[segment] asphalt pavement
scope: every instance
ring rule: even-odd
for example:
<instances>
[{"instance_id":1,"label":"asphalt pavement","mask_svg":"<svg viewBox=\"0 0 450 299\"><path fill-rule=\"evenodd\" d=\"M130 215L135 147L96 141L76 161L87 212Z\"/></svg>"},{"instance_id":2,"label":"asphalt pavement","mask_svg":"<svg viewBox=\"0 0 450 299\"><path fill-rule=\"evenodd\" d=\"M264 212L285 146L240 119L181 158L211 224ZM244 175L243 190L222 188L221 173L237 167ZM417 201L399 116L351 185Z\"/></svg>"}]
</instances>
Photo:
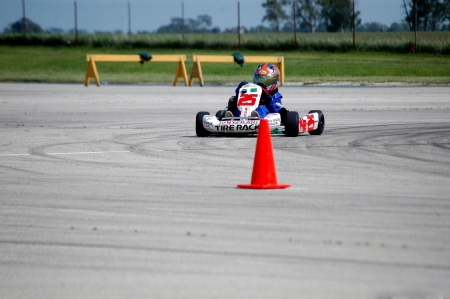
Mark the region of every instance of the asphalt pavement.
<instances>
[{"instance_id":1,"label":"asphalt pavement","mask_svg":"<svg viewBox=\"0 0 450 299\"><path fill-rule=\"evenodd\" d=\"M198 111L214 112L224 108L235 88L231 86L108 85L84 87L80 84L38 84L0 83L0 298L312 298L441 299L450 297L450 87L387 86L365 87L328 86L289 86L280 88L286 107L303 115L313 109L323 110L327 122L322 136L301 135L297 137L272 136L278 183L291 184L292 188L269 190L240 189L235 185L251 183L256 136L199 138L195 134L195 116Z\"/></svg>"}]
</instances>

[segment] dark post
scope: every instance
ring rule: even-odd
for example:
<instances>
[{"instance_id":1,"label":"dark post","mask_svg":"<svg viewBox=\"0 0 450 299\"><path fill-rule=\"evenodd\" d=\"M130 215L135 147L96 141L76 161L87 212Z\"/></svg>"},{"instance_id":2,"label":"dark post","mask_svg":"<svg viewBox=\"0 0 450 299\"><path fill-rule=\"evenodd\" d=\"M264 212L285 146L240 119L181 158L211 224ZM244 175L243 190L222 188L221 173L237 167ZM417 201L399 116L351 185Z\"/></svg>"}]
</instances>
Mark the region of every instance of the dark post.
<instances>
[{"instance_id":1,"label":"dark post","mask_svg":"<svg viewBox=\"0 0 450 299\"><path fill-rule=\"evenodd\" d=\"M79 40L78 39L78 30L77 13L77 3L75 0L74 5L74 11L75 27L75 45L78 45Z\"/></svg>"},{"instance_id":2,"label":"dark post","mask_svg":"<svg viewBox=\"0 0 450 299\"><path fill-rule=\"evenodd\" d=\"M25 37L26 37L27 33L26 17L25 10L25 0L22 0L22 8L23 12L22 25L22 30Z\"/></svg>"},{"instance_id":3,"label":"dark post","mask_svg":"<svg viewBox=\"0 0 450 299\"><path fill-rule=\"evenodd\" d=\"M132 43L131 36L131 9L130 2L128 2L128 31L129 43L130 47Z\"/></svg>"},{"instance_id":4,"label":"dark post","mask_svg":"<svg viewBox=\"0 0 450 299\"><path fill-rule=\"evenodd\" d=\"M414 9L415 17L414 15L415 19L415 40L414 49L415 51L413 52L417 51L417 36L418 22L417 5L417 0L414 0Z\"/></svg>"},{"instance_id":5,"label":"dark post","mask_svg":"<svg viewBox=\"0 0 450 299\"><path fill-rule=\"evenodd\" d=\"M355 11L355 3L353 0L353 11L352 20L353 40L353 48L356 48L356 32Z\"/></svg>"},{"instance_id":6,"label":"dark post","mask_svg":"<svg viewBox=\"0 0 450 299\"><path fill-rule=\"evenodd\" d=\"M293 7L293 15L294 21L293 19L294 29L294 37L295 45L297 48L297 40L296 31L297 27L296 22L296 3L294 0Z\"/></svg>"},{"instance_id":7,"label":"dark post","mask_svg":"<svg viewBox=\"0 0 450 299\"><path fill-rule=\"evenodd\" d=\"M182 42L184 45L185 37L185 30L184 15L184 2L180 3L182 4Z\"/></svg>"},{"instance_id":8,"label":"dark post","mask_svg":"<svg viewBox=\"0 0 450 299\"><path fill-rule=\"evenodd\" d=\"M238 0L238 8L237 6L238 10L238 46L240 49L241 45L241 34L240 17L240 3Z\"/></svg>"}]
</instances>

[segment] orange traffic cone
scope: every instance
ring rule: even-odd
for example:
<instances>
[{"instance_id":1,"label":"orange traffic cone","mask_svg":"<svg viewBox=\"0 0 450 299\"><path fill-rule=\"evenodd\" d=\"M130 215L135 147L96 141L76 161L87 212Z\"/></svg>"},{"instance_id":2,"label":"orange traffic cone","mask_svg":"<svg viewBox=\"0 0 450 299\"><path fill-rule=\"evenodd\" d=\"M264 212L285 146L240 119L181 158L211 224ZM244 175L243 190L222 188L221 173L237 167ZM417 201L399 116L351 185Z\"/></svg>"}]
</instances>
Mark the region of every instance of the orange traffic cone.
<instances>
[{"instance_id":1,"label":"orange traffic cone","mask_svg":"<svg viewBox=\"0 0 450 299\"><path fill-rule=\"evenodd\" d=\"M277 183L277 179L272 144L268 120L261 118L258 132L256 148L251 183L250 185L236 185L240 188L261 189L275 189L292 187L289 185L281 185Z\"/></svg>"}]
</instances>

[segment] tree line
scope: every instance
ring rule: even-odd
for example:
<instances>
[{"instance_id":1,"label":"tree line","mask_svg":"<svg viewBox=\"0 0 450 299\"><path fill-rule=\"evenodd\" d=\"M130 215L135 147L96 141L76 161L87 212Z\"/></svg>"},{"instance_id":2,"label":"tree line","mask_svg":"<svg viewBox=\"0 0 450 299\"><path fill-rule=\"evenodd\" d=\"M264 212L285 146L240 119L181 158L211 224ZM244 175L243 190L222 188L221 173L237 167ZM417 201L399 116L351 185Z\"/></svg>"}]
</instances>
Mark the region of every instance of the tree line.
<instances>
[{"instance_id":1,"label":"tree line","mask_svg":"<svg viewBox=\"0 0 450 299\"><path fill-rule=\"evenodd\" d=\"M389 27L377 22L363 24L360 15L360 11L355 11L355 16L353 16L353 0L266 0L261 6L266 10L261 22L268 24L268 26L261 25L249 28L241 27L242 31L253 33L276 32L291 32L295 30L302 32L340 32L352 30L353 18L355 17L356 30L362 32L378 32L415 30L416 26L418 30L425 31L450 30L450 0L403 0L404 18L402 23L392 23ZM226 28L222 31L219 27L213 25L211 16L204 14L194 19L190 18L186 19L178 17L172 18L170 24L161 26L157 29L155 33L206 33L237 32L237 27ZM28 33L41 33L45 32L63 34L63 29L53 28L44 31L41 26L28 19L21 19L4 29L4 33L22 33L25 27ZM147 31L140 31L137 33L154 33ZM88 33L84 30L78 30L79 33ZM117 29L114 33L124 33ZM68 32L73 33L74 29Z\"/></svg>"},{"instance_id":2,"label":"tree line","mask_svg":"<svg viewBox=\"0 0 450 299\"><path fill-rule=\"evenodd\" d=\"M352 29L353 7L353 0L267 0L262 4L266 11L263 20L269 22L273 31L277 32L293 30L295 24L297 30L302 31L308 31L313 33L317 31L326 31L330 32L349 31ZM376 23L368 23L362 24L360 17L360 11L355 11L355 23L357 31L402 31L407 28L410 30L415 30L416 22L416 6L417 8L417 29L425 31L432 30L450 30L450 0L403 0L404 15L405 13L404 23L393 23L389 29L387 26Z\"/></svg>"},{"instance_id":3,"label":"tree line","mask_svg":"<svg viewBox=\"0 0 450 299\"><path fill-rule=\"evenodd\" d=\"M248 28L242 27L243 31L252 33L273 32L291 32L295 29L300 32L339 32L352 30L353 6L353 0L265 0L262 6L266 11L261 21L269 26L260 26ZM360 11L355 11L355 22L356 30L362 32L393 32L415 30L415 1L417 1L417 29L425 31L450 30L450 0L403 0L404 16L403 22L399 23L394 22L389 26L374 22L363 24L360 15ZM221 32L220 28L212 26L212 18L207 15L201 15L194 19L187 19L186 23L182 18L173 18L170 24L158 28L157 33L177 33L184 32L189 33L196 32L200 33L211 32L216 33ZM236 32L238 28L227 28L222 32Z\"/></svg>"}]
</instances>

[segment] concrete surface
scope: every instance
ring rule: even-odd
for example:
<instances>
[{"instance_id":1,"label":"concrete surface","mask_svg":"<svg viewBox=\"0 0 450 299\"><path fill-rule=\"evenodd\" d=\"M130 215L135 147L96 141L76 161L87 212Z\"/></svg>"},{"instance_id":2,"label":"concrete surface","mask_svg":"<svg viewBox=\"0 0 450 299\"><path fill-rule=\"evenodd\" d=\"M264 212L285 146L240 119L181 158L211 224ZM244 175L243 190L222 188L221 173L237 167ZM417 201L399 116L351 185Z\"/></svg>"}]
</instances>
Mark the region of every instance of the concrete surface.
<instances>
[{"instance_id":1,"label":"concrete surface","mask_svg":"<svg viewBox=\"0 0 450 299\"><path fill-rule=\"evenodd\" d=\"M326 118L325 134L318 136L302 135L296 138L272 136L279 184L291 184L292 188L281 190L247 190L236 188L237 184L250 184L256 137L199 138L195 136L195 113L204 110L214 113L225 105L234 87L96 86L0 83L0 298L380 298L450 298L450 87L282 87L285 106L304 115L311 109L322 109Z\"/></svg>"}]
</instances>

